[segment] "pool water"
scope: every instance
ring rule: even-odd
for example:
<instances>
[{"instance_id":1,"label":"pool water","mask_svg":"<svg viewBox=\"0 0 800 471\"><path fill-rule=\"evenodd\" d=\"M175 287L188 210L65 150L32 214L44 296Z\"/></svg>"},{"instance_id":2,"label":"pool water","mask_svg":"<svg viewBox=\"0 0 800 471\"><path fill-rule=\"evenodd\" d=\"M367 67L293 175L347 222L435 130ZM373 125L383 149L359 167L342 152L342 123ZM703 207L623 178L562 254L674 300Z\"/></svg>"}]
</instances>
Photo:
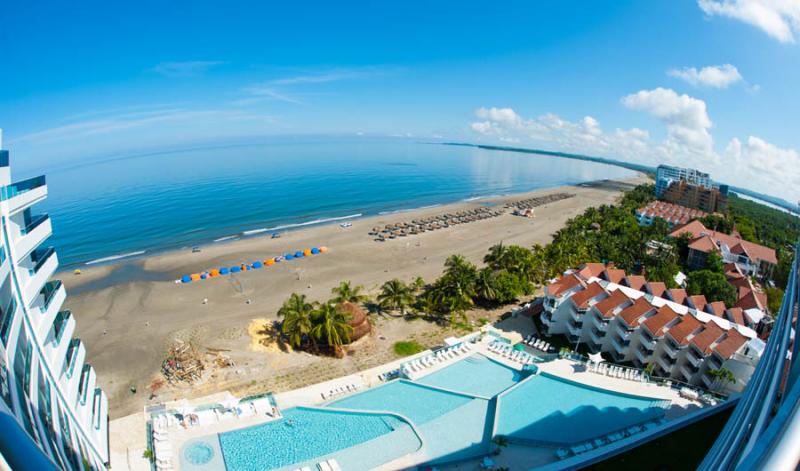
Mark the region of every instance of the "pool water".
<instances>
[{"instance_id":1,"label":"pool water","mask_svg":"<svg viewBox=\"0 0 800 471\"><path fill-rule=\"evenodd\" d=\"M498 404L496 434L527 441L554 444L569 444L595 438L632 425L663 417L664 409L658 406L658 401L648 398L629 395L587 386L543 373L533 377L499 397Z\"/></svg>"},{"instance_id":2,"label":"pool water","mask_svg":"<svg viewBox=\"0 0 800 471\"><path fill-rule=\"evenodd\" d=\"M368 441L408 425L395 417L387 415L378 415L319 410L299 407L285 410L280 420L220 434L219 439L224 455L225 465L228 471L250 471L256 469L273 469L312 459Z\"/></svg>"},{"instance_id":3,"label":"pool water","mask_svg":"<svg viewBox=\"0 0 800 471\"><path fill-rule=\"evenodd\" d=\"M184 458L190 463L194 465L202 465L211 461L214 456L214 449L209 445L202 442L197 442L191 444L184 449Z\"/></svg>"},{"instance_id":4,"label":"pool water","mask_svg":"<svg viewBox=\"0 0 800 471\"><path fill-rule=\"evenodd\" d=\"M416 425L420 425L470 402L473 398L466 396L438 390L406 380L398 380L376 388L329 403L326 407L376 411L389 411L406 417Z\"/></svg>"},{"instance_id":5,"label":"pool water","mask_svg":"<svg viewBox=\"0 0 800 471\"><path fill-rule=\"evenodd\" d=\"M487 398L491 398L520 381L523 377L519 371L496 362L482 355L473 355L463 360L416 380L420 383L475 395Z\"/></svg>"}]
</instances>

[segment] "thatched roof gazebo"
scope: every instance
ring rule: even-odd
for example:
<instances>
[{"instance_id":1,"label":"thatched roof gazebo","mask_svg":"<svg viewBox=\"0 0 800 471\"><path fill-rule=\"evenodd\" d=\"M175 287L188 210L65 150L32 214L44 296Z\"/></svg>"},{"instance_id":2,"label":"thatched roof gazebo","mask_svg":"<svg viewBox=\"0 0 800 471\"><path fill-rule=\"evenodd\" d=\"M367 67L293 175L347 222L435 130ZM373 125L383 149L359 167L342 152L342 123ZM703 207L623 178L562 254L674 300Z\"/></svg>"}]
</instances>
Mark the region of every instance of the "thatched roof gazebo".
<instances>
[{"instance_id":1,"label":"thatched roof gazebo","mask_svg":"<svg viewBox=\"0 0 800 471\"><path fill-rule=\"evenodd\" d=\"M355 304L348 302L344 302L339 305L339 309L349 317L348 323L352 328L351 339L351 343L367 335L371 330L371 326L366 312L360 307Z\"/></svg>"}]
</instances>

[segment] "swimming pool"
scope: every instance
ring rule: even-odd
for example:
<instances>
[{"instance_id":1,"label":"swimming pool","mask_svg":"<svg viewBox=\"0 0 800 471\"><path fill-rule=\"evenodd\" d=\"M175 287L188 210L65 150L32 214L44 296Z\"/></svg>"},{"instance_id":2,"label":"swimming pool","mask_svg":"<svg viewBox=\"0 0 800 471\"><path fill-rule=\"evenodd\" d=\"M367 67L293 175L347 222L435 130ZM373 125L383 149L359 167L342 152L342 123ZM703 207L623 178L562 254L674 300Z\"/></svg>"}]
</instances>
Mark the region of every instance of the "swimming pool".
<instances>
[{"instance_id":1,"label":"swimming pool","mask_svg":"<svg viewBox=\"0 0 800 471\"><path fill-rule=\"evenodd\" d=\"M494 361L483 355L476 354L416 380L420 383L475 395L487 398L491 398L520 381L522 377L521 372Z\"/></svg>"},{"instance_id":2,"label":"swimming pool","mask_svg":"<svg viewBox=\"0 0 800 471\"><path fill-rule=\"evenodd\" d=\"M543 373L528 379L498 398L496 434L519 440L553 444L569 444L594 438L636 424L663 417L664 409L658 405L664 401L619 393L587 386Z\"/></svg>"},{"instance_id":3,"label":"swimming pool","mask_svg":"<svg viewBox=\"0 0 800 471\"><path fill-rule=\"evenodd\" d=\"M392 415L366 414L323 410L298 407L284 411L282 419L255 426L219 434L219 440L224 458L225 466L228 471L248 471L256 469L274 469L309 460L371 440L403 427L410 426Z\"/></svg>"}]
</instances>

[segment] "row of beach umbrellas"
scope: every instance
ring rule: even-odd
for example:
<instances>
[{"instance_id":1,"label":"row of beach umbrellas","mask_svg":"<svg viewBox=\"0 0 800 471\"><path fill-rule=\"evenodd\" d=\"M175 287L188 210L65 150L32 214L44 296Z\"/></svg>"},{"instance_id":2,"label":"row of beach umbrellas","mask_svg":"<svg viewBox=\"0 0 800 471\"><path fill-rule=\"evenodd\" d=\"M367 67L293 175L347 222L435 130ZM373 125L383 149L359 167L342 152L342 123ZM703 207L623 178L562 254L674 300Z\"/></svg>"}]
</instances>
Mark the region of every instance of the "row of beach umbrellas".
<instances>
[{"instance_id":1,"label":"row of beach umbrellas","mask_svg":"<svg viewBox=\"0 0 800 471\"><path fill-rule=\"evenodd\" d=\"M530 209L549 203L567 199L575 196L574 194L564 193L556 193L538 197L534 197L506 204L506 208Z\"/></svg>"},{"instance_id":2,"label":"row of beach umbrellas","mask_svg":"<svg viewBox=\"0 0 800 471\"><path fill-rule=\"evenodd\" d=\"M185 274L178 280L182 283L190 283L196 281L257 269L271 266L283 262L325 253L329 250L324 246L320 246L287 253L283 255L233 266L216 268L198 273Z\"/></svg>"},{"instance_id":3,"label":"row of beach umbrellas","mask_svg":"<svg viewBox=\"0 0 800 471\"><path fill-rule=\"evenodd\" d=\"M490 218L498 216L505 212L501 210L486 207L479 208L461 211L454 213L449 213L421 219L415 219L410 222L402 222L373 227L369 234L375 237L376 241L384 241L387 239L393 239L449 227L456 225Z\"/></svg>"}]
</instances>

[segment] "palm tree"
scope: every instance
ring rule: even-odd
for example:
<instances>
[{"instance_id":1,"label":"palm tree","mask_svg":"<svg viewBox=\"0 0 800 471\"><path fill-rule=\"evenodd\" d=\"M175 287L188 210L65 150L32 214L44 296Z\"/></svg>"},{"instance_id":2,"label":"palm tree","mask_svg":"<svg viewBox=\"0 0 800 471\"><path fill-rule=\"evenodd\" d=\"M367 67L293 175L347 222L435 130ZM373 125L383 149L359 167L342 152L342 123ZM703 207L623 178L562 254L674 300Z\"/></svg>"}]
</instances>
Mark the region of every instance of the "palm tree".
<instances>
[{"instance_id":1,"label":"palm tree","mask_svg":"<svg viewBox=\"0 0 800 471\"><path fill-rule=\"evenodd\" d=\"M501 243L491 246L486 256L484 256L483 262L489 266L493 269L498 270L504 267L504 262L508 251L506 247Z\"/></svg>"},{"instance_id":2,"label":"palm tree","mask_svg":"<svg viewBox=\"0 0 800 471\"><path fill-rule=\"evenodd\" d=\"M332 294L334 294L333 303L340 304L344 302L350 302L356 304L360 303L366 300L367 296L360 294L364 287L360 285L352 286L350 281L342 281L338 287L332 289Z\"/></svg>"},{"instance_id":3,"label":"palm tree","mask_svg":"<svg viewBox=\"0 0 800 471\"><path fill-rule=\"evenodd\" d=\"M306 295L294 293L283 304L277 314L284 319L281 326L281 331L288 339L290 344L294 347L298 347L302 345L304 339L308 337L311 332L313 327L312 314L314 306L306 301Z\"/></svg>"},{"instance_id":4,"label":"palm tree","mask_svg":"<svg viewBox=\"0 0 800 471\"><path fill-rule=\"evenodd\" d=\"M497 294L495 287L495 279L493 269L487 267L479 271L476 283L475 291L480 297L488 301L495 301Z\"/></svg>"},{"instance_id":5,"label":"palm tree","mask_svg":"<svg viewBox=\"0 0 800 471\"><path fill-rule=\"evenodd\" d=\"M350 341L350 336L353 329L348 323L347 316L339 310L333 302L327 302L318 306L312 313L312 318L314 326L311 330L311 335L319 341L323 342L334 350L334 352L338 352L342 346Z\"/></svg>"},{"instance_id":6,"label":"palm tree","mask_svg":"<svg viewBox=\"0 0 800 471\"><path fill-rule=\"evenodd\" d=\"M405 316L405 310L407 306L413 303L414 297L410 288L400 280L395 278L383 284L381 288L381 292L377 298L380 304L390 309L400 310L401 315Z\"/></svg>"},{"instance_id":7,"label":"palm tree","mask_svg":"<svg viewBox=\"0 0 800 471\"><path fill-rule=\"evenodd\" d=\"M736 383L736 378L734 374L729 369L722 367L723 368L709 370L709 375L714 378L717 385L717 390L722 390L727 383L734 384Z\"/></svg>"},{"instance_id":8,"label":"palm tree","mask_svg":"<svg viewBox=\"0 0 800 471\"><path fill-rule=\"evenodd\" d=\"M414 293L418 293L420 292L425 288L426 284L423 278L419 276L412 281L411 286L410 286L414 292Z\"/></svg>"}]
</instances>

